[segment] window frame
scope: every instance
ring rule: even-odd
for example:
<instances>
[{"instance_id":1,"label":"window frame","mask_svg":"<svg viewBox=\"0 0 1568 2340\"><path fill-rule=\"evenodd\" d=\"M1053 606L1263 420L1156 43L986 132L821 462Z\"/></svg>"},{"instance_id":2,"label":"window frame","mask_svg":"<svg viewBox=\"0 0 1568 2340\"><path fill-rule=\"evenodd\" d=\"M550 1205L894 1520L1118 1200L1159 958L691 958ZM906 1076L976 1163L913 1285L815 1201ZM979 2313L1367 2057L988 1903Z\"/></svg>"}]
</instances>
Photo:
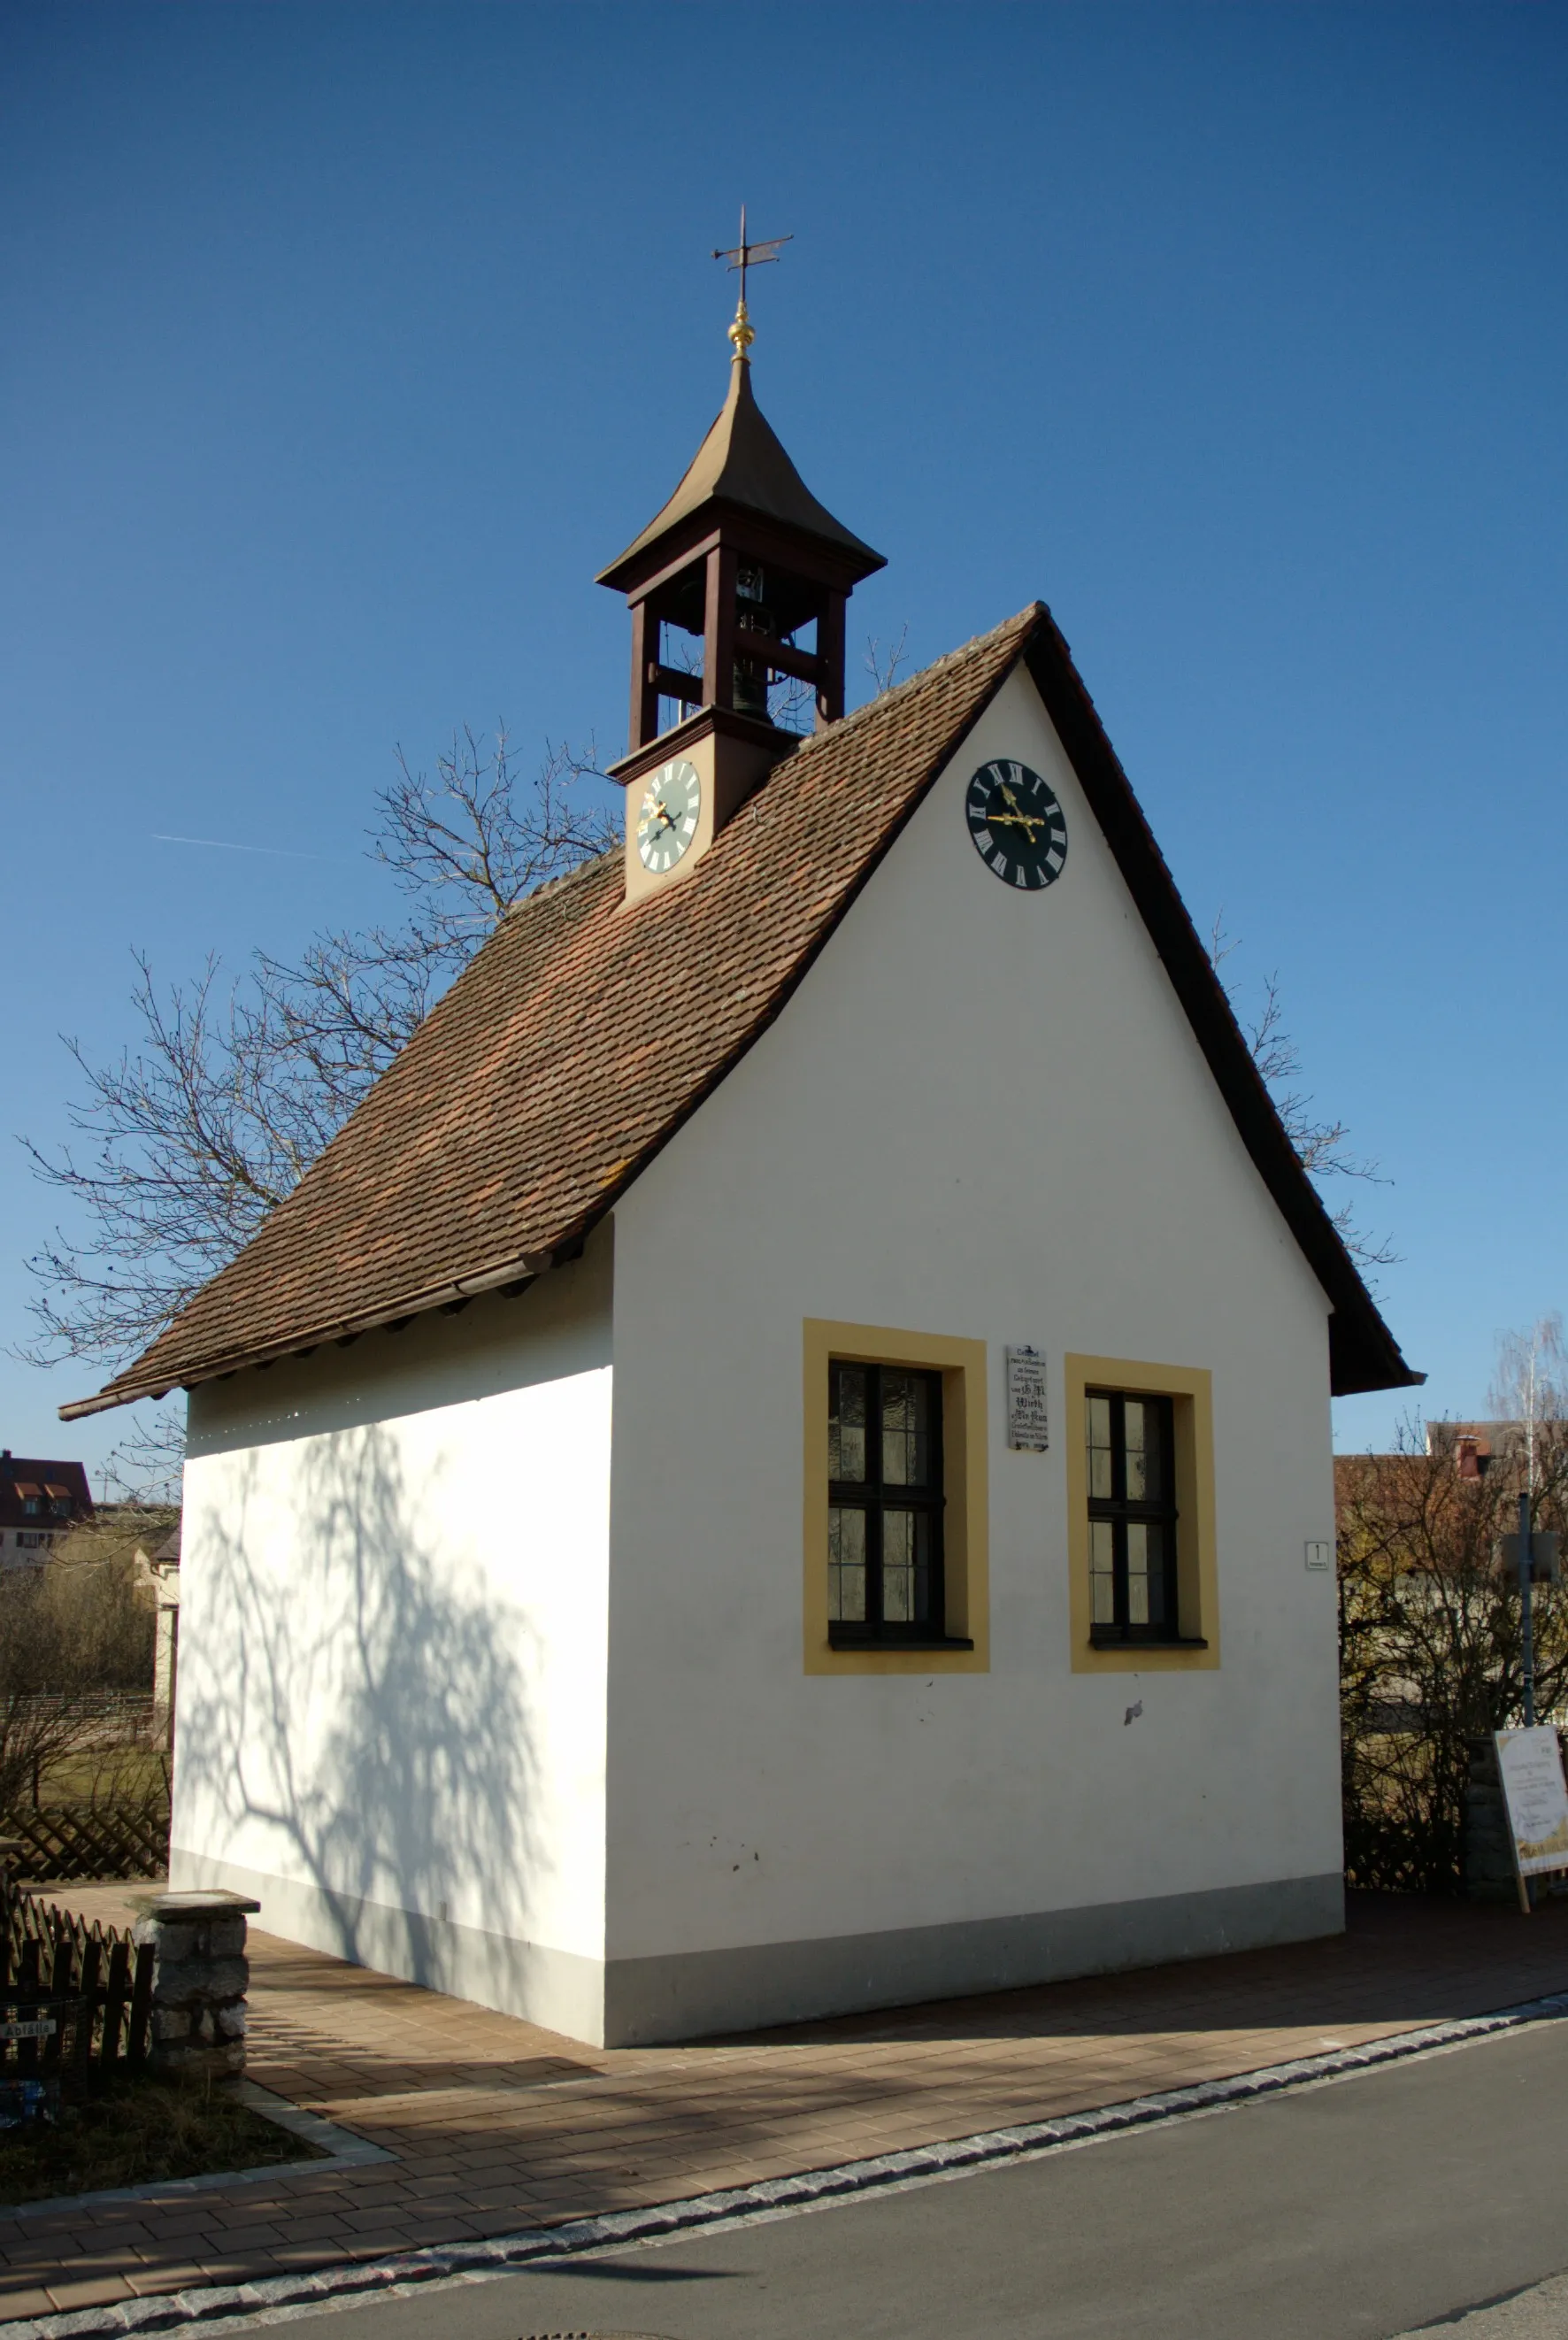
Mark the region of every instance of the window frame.
<instances>
[{"instance_id":1,"label":"window frame","mask_svg":"<svg viewBox=\"0 0 1568 2340\"><path fill-rule=\"evenodd\" d=\"M1181 1643L1179 1581L1180 1516L1176 1490L1174 1400L1165 1393L1089 1387L1085 1390L1086 1467L1090 1543L1091 1597L1094 1591L1093 1529L1097 1522L1112 1528L1112 1593L1115 1614L1111 1621L1094 1618L1091 1601L1091 1639L1096 1646L1165 1646ZM1134 1524L1153 1525L1164 1530L1160 1622L1140 1622L1131 1620L1127 1529ZM1125 1411L1129 1403L1145 1405L1157 1427L1159 1497L1153 1499L1131 1497L1126 1491L1127 1454ZM1089 1409L1097 1398L1109 1402L1112 1492L1096 1497L1087 1467Z\"/></svg>"},{"instance_id":2,"label":"window frame","mask_svg":"<svg viewBox=\"0 0 1568 2340\"><path fill-rule=\"evenodd\" d=\"M1072 1671L1078 1672L1151 1672L1218 1670L1221 1661L1216 1521L1212 1373L1207 1369L1070 1353L1064 1357L1064 1439L1067 1505L1067 1554ZM1090 1390L1170 1399L1175 1498L1179 1522L1176 1562L1178 1633L1172 1639L1110 1639L1096 1634L1093 1619L1086 1409Z\"/></svg>"},{"instance_id":3,"label":"window frame","mask_svg":"<svg viewBox=\"0 0 1568 2340\"><path fill-rule=\"evenodd\" d=\"M809 1318L802 1326L803 1395L803 1670L806 1674L908 1676L929 1680L937 1674L988 1672L987 1358L984 1341ZM907 1367L940 1373L944 1507L942 1542L943 1635L920 1641L833 1641L829 1621L829 1423L830 1361Z\"/></svg>"},{"instance_id":4,"label":"window frame","mask_svg":"<svg viewBox=\"0 0 1568 2340\"><path fill-rule=\"evenodd\" d=\"M858 1510L866 1515L866 1620L834 1619L829 1588L829 1639L833 1647L950 1647L956 1639L947 1632L944 1564L946 1493L943 1472L943 1376L932 1368L832 1355L829 1361L829 1456L835 1377L842 1370L867 1374L867 1458L884 1453L883 1378L888 1372L918 1377L928 1389L928 1472L925 1483L918 1485L888 1481L879 1475L858 1481L829 1479L829 1511ZM885 1619L884 1529L887 1512L922 1512L928 1519L928 1620L907 1621Z\"/></svg>"}]
</instances>

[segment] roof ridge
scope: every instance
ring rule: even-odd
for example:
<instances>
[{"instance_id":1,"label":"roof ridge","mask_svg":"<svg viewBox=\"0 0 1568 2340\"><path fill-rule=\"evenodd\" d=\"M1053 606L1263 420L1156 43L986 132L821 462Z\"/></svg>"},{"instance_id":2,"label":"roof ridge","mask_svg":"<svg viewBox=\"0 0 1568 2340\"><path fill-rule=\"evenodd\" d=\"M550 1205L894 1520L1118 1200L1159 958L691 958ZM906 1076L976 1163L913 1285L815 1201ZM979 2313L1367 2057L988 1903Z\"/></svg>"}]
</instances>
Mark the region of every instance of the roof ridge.
<instances>
[{"instance_id":1,"label":"roof ridge","mask_svg":"<svg viewBox=\"0 0 1568 2340\"><path fill-rule=\"evenodd\" d=\"M498 924L503 924L547 897L558 893L570 884L620 856L622 849L619 844L612 844L602 851L592 855L541 880L516 898L502 913Z\"/></svg>"},{"instance_id":2,"label":"roof ridge","mask_svg":"<svg viewBox=\"0 0 1568 2340\"><path fill-rule=\"evenodd\" d=\"M938 674L995 645L1006 633L1047 612L1047 605L1037 599L999 623L941 655L898 683L877 694L822 730L808 735L793 759L841 739L846 730L877 712L889 709Z\"/></svg>"}]
</instances>

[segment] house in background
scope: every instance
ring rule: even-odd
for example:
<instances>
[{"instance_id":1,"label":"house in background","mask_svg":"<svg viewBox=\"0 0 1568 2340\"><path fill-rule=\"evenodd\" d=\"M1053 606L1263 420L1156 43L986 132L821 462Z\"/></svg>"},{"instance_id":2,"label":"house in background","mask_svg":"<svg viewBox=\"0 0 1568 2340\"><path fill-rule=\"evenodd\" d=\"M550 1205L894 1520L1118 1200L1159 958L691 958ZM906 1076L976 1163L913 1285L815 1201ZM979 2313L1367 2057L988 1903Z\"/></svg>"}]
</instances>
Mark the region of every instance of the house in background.
<instances>
[{"instance_id":1,"label":"house in background","mask_svg":"<svg viewBox=\"0 0 1568 2340\"><path fill-rule=\"evenodd\" d=\"M630 606L633 659L624 848L540 890L505 920L290 1198L141 1360L74 1412L188 1389L174 1881L255 1894L268 1929L600 2041L651 2041L1334 1932L1342 1923L1330 1393L1411 1384L1411 1373L1301 1168L1058 629L1037 602L853 714L844 705L845 601L881 559L812 498L754 402L743 314L726 405L675 496L605 574ZM771 719L780 683L811 695L818 728L802 742Z\"/></svg>"},{"instance_id":2,"label":"house in background","mask_svg":"<svg viewBox=\"0 0 1568 2340\"><path fill-rule=\"evenodd\" d=\"M84 1467L81 1462L15 1457L9 1449L0 1450L0 1568L44 1565L55 1543L74 1527L94 1518L94 1509Z\"/></svg>"},{"instance_id":3,"label":"house in background","mask_svg":"<svg viewBox=\"0 0 1568 2340\"><path fill-rule=\"evenodd\" d=\"M146 1587L156 1609L156 1631L154 1645L154 1700L157 1730L168 1744L173 1745L177 1681L181 1528L177 1519L173 1529L150 1549L139 1542L134 1556L139 1581Z\"/></svg>"},{"instance_id":4,"label":"house in background","mask_svg":"<svg viewBox=\"0 0 1568 2340\"><path fill-rule=\"evenodd\" d=\"M1482 1479L1495 1472L1507 1481L1515 1495L1530 1482L1533 1458L1538 1470L1550 1461L1560 1468L1568 1426L1561 1418L1541 1417L1532 1423L1521 1419L1498 1419L1462 1422L1448 1420L1428 1422L1425 1426L1426 1453L1452 1456L1458 1477L1467 1480Z\"/></svg>"}]
</instances>

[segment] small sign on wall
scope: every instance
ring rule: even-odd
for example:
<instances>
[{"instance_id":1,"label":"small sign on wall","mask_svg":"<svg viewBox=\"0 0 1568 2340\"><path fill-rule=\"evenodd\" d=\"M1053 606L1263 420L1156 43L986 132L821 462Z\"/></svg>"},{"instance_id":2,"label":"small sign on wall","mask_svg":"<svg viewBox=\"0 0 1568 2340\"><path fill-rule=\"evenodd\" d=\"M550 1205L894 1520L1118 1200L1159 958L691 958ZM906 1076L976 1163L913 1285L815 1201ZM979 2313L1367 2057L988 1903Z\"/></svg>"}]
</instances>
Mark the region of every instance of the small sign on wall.
<instances>
[{"instance_id":1,"label":"small sign on wall","mask_svg":"<svg viewBox=\"0 0 1568 2340\"><path fill-rule=\"evenodd\" d=\"M1031 1344L1007 1345L1005 1350L1008 1446L1016 1451L1044 1452L1049 1449L1045 1356Z\"/></svg>"},{"instance_id":2,"label":"small sign on wall","mask_svg":"<svg viewBox=\"0 0 1568 2340\"><path fill-rule=\"evenodd\" d=\"M1329 1572L1332 1566L1332 1545L1326 1541L1307 1541L1305 1547L1306 1570L1311 1571Z\"/></svg>"}]
</instances>

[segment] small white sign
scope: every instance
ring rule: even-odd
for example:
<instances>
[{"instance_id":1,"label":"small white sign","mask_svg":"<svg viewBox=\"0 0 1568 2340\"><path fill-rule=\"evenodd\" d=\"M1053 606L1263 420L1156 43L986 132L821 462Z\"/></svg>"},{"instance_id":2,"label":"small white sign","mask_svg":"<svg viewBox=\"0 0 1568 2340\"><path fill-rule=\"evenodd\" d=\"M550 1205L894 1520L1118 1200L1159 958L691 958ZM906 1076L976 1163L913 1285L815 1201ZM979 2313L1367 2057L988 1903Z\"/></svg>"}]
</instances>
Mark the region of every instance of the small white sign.
<instances>
[{"instance_id":1,"label":"small white sign","mask_svg":"<svg viewBox=\"0 0 1568 2340\"><path fill-rule=\"evenodd\" d=\"M1008 1446L1017 1451L1045 1452L1049 1448L1045 1357L1032 1344L1008 1345L1005 1350Z\"/></svg>"},{"instance_id":2,"label":"small white sign","mask_svg":"<svg viewBox=\"0 0 1568 2340\"><path fill-rule=\"evenodd\" d=\"M1516 1866L1521 1878L1541 1871L1568 1868L1568 1789L1564 1782L1558 1737L1553 1726L1543 1725L1495 1733L1498 1765L1508 1813Z\"/></svg>"},{"instance_id":3,"label":"small white sign","mask_svg":"<svg viewBox=\"0 0 1568 2340\"><path fill-rule=\"evenodd\" d=\"M1332 1566L1332 1548L1330 1542L1324 1541L1307 1541L1305 1546L1305 1566L1308 1571L1329 1571Z\"/></svg>"},{"instance_id":4,"label":"small white sign","mask_svg":"<svg viewBox=\"0 0 1568 2340\"><path fill-rule=\"evenodd\" d=\"M25 2039L41 2039L52 2037L56 2028L55 2019L48 2018L0 2022L0 2039L10 2041Z\"/></svg>"}]
</instances>

